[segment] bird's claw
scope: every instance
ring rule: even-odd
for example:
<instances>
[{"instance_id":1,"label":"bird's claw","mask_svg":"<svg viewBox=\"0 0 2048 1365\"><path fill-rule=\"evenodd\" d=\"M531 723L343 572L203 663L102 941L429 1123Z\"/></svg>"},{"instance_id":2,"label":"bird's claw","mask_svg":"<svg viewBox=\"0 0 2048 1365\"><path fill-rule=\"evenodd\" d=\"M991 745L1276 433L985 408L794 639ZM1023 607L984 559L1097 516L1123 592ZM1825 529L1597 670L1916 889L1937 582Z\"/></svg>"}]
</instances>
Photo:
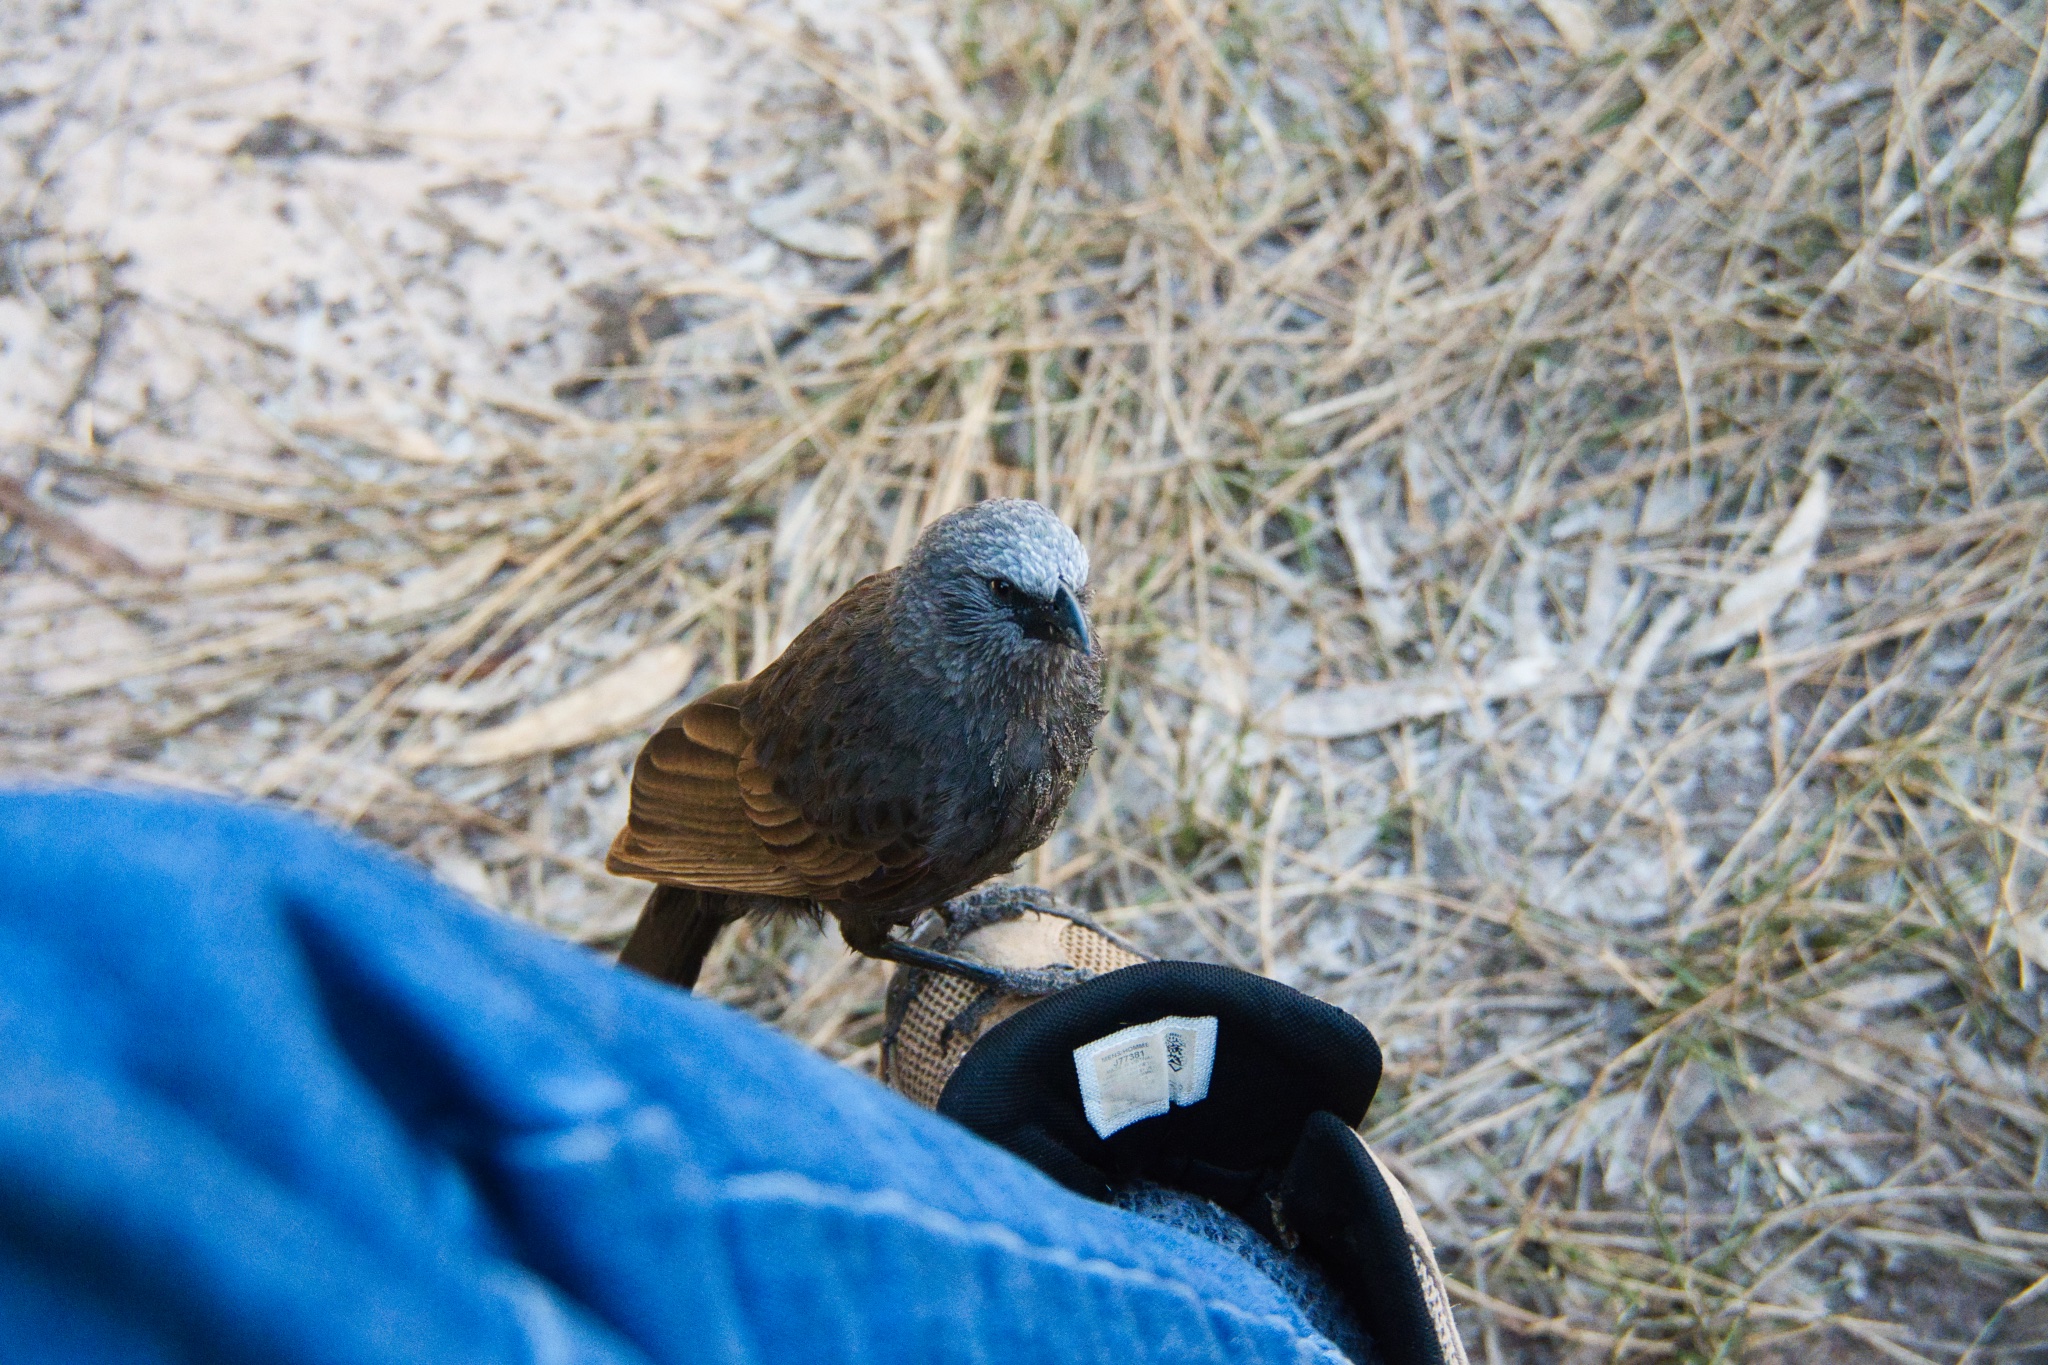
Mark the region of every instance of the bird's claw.
<instances>
[{"instance_id":1,"label":"bird's claw","mask_svg":"<svg viewBox=\"0 0 2048 1365\"><path fill-rule=\"evenodd\" d=\"M952 935L959 937L996 923L1013 918L1023 910L1073 919L1075 914L1059 904L1050 891L1035 886L1001 885L983 889L933 907L933 911Z\"/></svg>"},{"instance_id":2,"label":"bird's claw","mask_svg":"<svg viewBox=\"0 0 2048 1365\"><path fill-rule=\"evenodd\" d=\"M1010 995L1033 996L1050 995L1093 979L1096 974L1070 964L1053 964L1036 968L996 968L1004 980L997 988Z\"/></svg>"},{"instance_id":3,"label":"bird's claw","mask_svg":"<svg viewBox=\"0 0 2048 1365\"><path fill-rule=\"evenodd\" d=\"M866 955L967 980L1004 996L1043 997L1093 979L1098 974L1062 961L1035 967L1000 966L971 958L959 957L929 945L958 942L980 929L1012 919L1027 911L1069 920L1124 947L1130 947L1083 913L1063 906L1051 892L1034 886L1006 885L987 888L934 907L905 940L885 932L851 933L842 925L849 946Z\"/></svg>"},{"instance_id":4,"label":"bird's claw","mask_svg":"<svg viewBox=\"0 0 2048 1365\"><path fill-rule=\"evenodd\" d=\"M856 951L908 967L955 976L1009 995L1044 996L1091 979L1093 974L1067 963L1034 968L1009 968L960 957L886 937L876 943L859 945Z\"/></svg>"}]
</instances>

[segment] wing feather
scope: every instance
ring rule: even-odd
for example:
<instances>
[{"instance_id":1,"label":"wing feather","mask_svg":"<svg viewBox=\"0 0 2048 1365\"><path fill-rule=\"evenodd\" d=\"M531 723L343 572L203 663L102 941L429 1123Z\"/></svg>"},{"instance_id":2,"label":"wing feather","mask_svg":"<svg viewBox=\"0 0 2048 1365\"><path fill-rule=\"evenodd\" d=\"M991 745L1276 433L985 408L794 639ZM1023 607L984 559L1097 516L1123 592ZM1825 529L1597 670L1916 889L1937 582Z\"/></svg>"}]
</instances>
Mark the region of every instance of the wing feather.
<instances>
[{"instance_id":1,"label":"wing feather","mask_svg":"<svg viewBox=\"0 0 2048 1365\"><path fill-rule=\"evenodd\" d=\"M617 874L723 891L833 901L884 866L875 853L847 846L806 821L799 806L776 793L774 777L757 760L741 710L745 685L722 686L672 715L642 749L633 773L628 821L611 846L606 867Z\"/></svg>"}]
</instances>

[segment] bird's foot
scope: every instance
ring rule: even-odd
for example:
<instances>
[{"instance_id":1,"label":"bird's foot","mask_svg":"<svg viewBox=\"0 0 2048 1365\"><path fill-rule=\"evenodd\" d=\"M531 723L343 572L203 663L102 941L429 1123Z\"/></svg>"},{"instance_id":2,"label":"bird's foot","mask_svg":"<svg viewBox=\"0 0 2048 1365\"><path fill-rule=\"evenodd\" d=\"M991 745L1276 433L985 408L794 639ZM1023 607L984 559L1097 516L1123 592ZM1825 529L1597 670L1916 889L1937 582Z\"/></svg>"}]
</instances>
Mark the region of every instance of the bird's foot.
<instances>
[{"instance_id":1,"label":"bird's foot","mask_svg":"<svg viewBox=\"0 0 2048 1365\"><path fill-rule=\"evenodd\" d=\"M985 888L937 905L931 909L953 938L960 938L987 926L1015 918L1024 911L1048 914L1071 920L1077 918L1073 912L1060 905L1051 892L1039 887L1018 885L1001 885Z\"/></svg>"},{"instance_id":2,"label":"bird's foot","mask_svg":"<svg viewBox=\"0 0 2048 1365\"><path fill-rule=\"evenodd\" d=\"M932 950L884 935L872 941L849 942L849 946L865 955L911 967L955 976L996 990L1006 995L1045 996L1091 979L1092 973L1065 963L1032 968L1001 967Z\"/></svg>"},{"instance_id":3,"label":"bird's foot","mask_svg":"<svg viewBox=\"0 0 2048 1365\"><path fill-rule=\"evenodd\" d=\"M1016 918L1025 911L1064 919L1106 939L1138 959L1147 956L1142 949L1098 923L1092 916L1062 903L1052 891L1032 885L1004 884L985 888L936 906L930 911L944 927L945 937L957 942L990 925ZM929 936L917 933L917 939Z\"/></svg>"},{"instance_id":4,"label":"bird's foot","mask_svg":"<svg viewBox=\"0 0 2048 1365\"><path fill-rule=\"evenodd\" d=\"M1069 964L1053 964L1034 968L997 968L1001 978L1000 988L1012 995L1033 996L1047 996L1092 979L1097 974Z\"/></svg>"}]
</instances>

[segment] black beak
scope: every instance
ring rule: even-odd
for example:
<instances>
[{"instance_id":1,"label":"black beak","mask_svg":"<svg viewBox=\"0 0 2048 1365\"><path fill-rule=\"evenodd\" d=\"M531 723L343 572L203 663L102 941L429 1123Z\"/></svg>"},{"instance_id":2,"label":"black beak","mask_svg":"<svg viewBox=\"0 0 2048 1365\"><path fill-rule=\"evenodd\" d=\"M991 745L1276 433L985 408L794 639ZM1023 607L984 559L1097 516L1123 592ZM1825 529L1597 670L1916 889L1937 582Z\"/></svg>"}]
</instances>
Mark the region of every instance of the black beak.
<instances>
[{"instance_id":1,"label":"black beak","mask_svg":"<svg viewBox=\"0 0 2048 1365\"><path fill-rule=\"evenodd\" d=\"M1053 619L1062 633L1068 636L1070 644L1084 654L1092 653L1092 644L1087 621L1079 601L1063 584L1058 590L1052 602Z\"/></svg>"}]
</instances>

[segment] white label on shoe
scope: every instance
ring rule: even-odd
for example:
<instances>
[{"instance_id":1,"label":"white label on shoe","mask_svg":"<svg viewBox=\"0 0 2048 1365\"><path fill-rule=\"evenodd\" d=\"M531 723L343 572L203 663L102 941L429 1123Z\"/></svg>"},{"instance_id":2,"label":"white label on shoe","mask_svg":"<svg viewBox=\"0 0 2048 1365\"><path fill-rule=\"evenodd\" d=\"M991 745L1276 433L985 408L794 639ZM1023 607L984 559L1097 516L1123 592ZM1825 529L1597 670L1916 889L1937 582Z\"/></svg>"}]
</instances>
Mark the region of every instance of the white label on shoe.
<instances>
[{"instance_id":1,"label":"white label on shoe","mask_svg":"<svg viewBox=\"0 0 2048 1365\"><path fill-rule=\"evenodd\" d=\"M1099 1137L1105 1138L1139 1120L1164 1114L1174 1105L1190 1105L1207 1097L1214 1063L1218 1020L1214 1017L1175 1017L1129 1027L1073 1050L1086 1117Z\"/></svg>"}]
</instances>

